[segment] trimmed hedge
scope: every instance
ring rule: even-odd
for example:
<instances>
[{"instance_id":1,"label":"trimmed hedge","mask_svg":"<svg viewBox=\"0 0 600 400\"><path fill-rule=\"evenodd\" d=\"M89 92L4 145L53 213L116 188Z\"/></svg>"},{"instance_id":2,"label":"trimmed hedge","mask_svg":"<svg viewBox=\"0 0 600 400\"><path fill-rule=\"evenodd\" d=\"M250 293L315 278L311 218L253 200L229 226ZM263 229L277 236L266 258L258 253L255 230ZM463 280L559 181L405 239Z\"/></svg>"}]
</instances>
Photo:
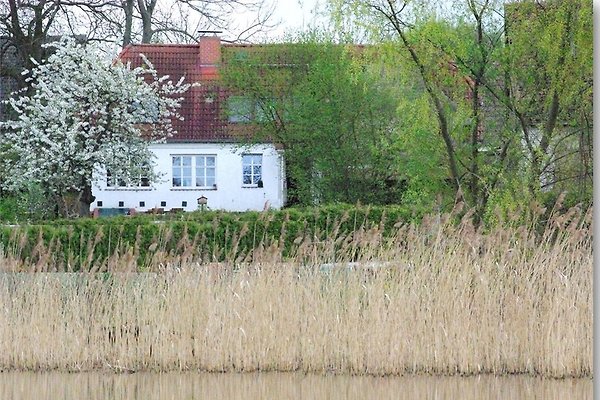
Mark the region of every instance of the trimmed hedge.
<instances>
[{"instance_id":1,"label":"trimmed hedge","mask_svg":"<svg viewBox=\"0 0 600 400\"><path fill-rule=\"evenodd\" d=\"M419 221L424 212L400 206L355 206L342 204L309 208L292 208L276 211L239 213L215 211L198 212L159 216L144 215L125 217L52 221L42 224L0 227L0 241L6 254L24 263L63 270L84 270L100 268L114 259L128 257L142 270L147 269L160 263L182 260L201 260L207 262L242 261L256 252L275 245L283 258L293 256L301 243L333 240L376 228L383 237L392 235L399 223Z\"/></svg>"}]
</instances>

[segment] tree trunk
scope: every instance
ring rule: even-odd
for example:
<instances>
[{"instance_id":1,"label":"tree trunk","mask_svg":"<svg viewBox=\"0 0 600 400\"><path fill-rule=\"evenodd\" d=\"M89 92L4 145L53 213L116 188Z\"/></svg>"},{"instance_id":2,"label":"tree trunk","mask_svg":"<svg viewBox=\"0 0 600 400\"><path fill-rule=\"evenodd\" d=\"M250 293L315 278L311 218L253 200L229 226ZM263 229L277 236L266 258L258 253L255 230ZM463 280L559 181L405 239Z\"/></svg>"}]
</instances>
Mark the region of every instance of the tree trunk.
<instances>
[{"instance_id":1,"label":"tree trunk","mask_svg":"<svg viewBox=\"0 0 600 400\"><path fill-rule=\"evenodd\" d=\"M78 191L74 190L68 190L67 192L62 194L59 199L59 206L60 214L62 217L70 219L79 217L81 213L80 200L82 193Z\"/></svg>"},{"instance_id":2,"label":"tree trunk","mask_svg":"<svg viewBox=\"0 0 600 400\"><path fill-rule=\"evenodd\" d=\"M472 90L472 104L473 125L471 133L471 167L470 192L476 212L475 215L476 222L482 216L479 214L483 212L484 204L483 198L480 198L480 192L481 186L479 168L480 157L479 148L481 140L480 134L482 127L481 112L481 97L480 90L481 82L486 72L487 58L484 41L482 19L488 4L487 0L479 11L474 1L468 4L476 21L477 41L477 46L479 54L478 65L476 65Z\"/></svg>"},{"instance_id":3,"label":"tree trunk","mask_svg":"<svg viewBox=\"0 0 600 400\"><path fill-rule=\"evenodd\" d=\"M96 197L92 193L91 184L86 184L81 193L79 200L79 216L85 217L90 215L90 205L95 201Z\"/></svg>"},{"instance_id":4,"label":"tree trunk","mask_svg":"<svg viewBox=\"0 0 600 400\"><path fill-rule=\"evenodd\" d=\"M90 215L90 206L96 198L92 193L91 187L88 183L81 191L73 190L69 190L61 195L59 198L59 212L62 217L71 219L81 217L86 217Z\"/></svg>"},{"instance_id":5,"label":"tree trunk","mask_svg":"<svg viewBox=\"0 0 600 400\"><path fill-rule=\"evenodd\" d=\"M404 25L399 18L399 14L404 7L404 5L400 11L396 10L392 1L388 0L387 3L388 9L387 13L382 7L375 5L371 6L383 15L392 25L394 29L399 36L404 46L408 51L414 63L418 70L426 90L435 108L438 121L438 131L444 142L448 159L448 164L451 180L451 185L455 192L462 198L460 187L460 176L456 158L456 153L449 129L446 111L442 102L435 89L431 80L427 75L425 66L413 47L409 42L403 30Z\"/></svg>"},{"instance_id":6,"label":"tree trunk","mask_svg":"<svg viewBox=\"0 0 600 400\"><path fill-rule=\"evenodd\" d=\"M152 18L154 10L157 0L149 0L147 3L147 0L137 0L139 10L142 21L142 43L150 43L153 35L152 24Z\"/></svg>"},{"instance_id":7,"label":"tree trunk","mask_svg":"<svg viewBox=\"0 0 600 400\"><path fill-rule=\"evenodd\" d=\"M471 169L470 190L474 205L479 212L478 206L482 203L479 197L479 146L480 140L479 135L481 122L479 110L480 106L480 102L479 87L480 85L478 76L476 77L473 88L472 95L472 111L474 120L471 135Z\"/></svg>"},{"instance_id":8,"label":"tree trunk","mask_svg":"<svg viewBox=\"0 0 600 400\"><path fill-rule=\"evenodd\" d=\"M125 14L125 23L123 35L123 39L122 46L123 48L130 44L131 44L131 39L133 19L134 5L134 0L126 0L121 4Z\"/></svg>"}]
</instances>

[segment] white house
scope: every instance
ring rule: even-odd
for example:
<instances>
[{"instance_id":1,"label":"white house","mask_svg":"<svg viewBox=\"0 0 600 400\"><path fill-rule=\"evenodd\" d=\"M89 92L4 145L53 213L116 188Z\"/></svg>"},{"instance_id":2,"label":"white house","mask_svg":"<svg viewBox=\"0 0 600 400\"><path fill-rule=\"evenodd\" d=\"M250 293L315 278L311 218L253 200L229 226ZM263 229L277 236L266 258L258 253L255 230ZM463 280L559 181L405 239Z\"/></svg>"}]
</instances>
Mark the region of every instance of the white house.
<instances>
[{"instance_id":1,"label":"white house","mask_svg":"<svg viewBox=\"0 0 600 400\"><path fill-rule=\"evenodd\" d=\"M120 59L135 66L142 64L140 54L144 54L161 75L169 75L174 82L184 75L187 82L198 82L199 86L191 88L185 95L180 112L185 120L173 122L177 133L164 143L150 145L156 157L156 167L162 178L159 182L151 184L142 176L136 186L126 186L117 179L96 180L92 190L95 200L91 205L91 211L98 210L125 211L135 209L138 213L153 209L194 211L198 209L198 198L205 197L207 208L233 211L262 210L268 208L280 208L285 205L286 194L283 152L271 143L246 144L253 127L241 108L237 114L227 111L229 95L219 85L219 67L221 63L221 42L217 36L199 38L199 43L187 45L130 45L121 52Z\"/></svg>"}]
</instances>

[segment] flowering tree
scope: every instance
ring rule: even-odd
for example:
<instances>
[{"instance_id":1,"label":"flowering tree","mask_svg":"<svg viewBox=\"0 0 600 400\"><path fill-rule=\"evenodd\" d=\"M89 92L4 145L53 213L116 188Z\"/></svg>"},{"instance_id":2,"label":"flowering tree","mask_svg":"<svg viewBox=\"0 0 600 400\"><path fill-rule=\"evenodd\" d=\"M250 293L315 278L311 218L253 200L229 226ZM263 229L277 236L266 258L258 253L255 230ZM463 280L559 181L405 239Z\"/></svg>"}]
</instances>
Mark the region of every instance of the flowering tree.
<instances>
[{"instance_id":1,"label":"flowering tree","mask_svg":"<svg viewBox=\"0 0 600 400\"><path fill-rule=\"evenodd\" d=\"M10 99L9 103L15 114L15 119L0 124L3 158L6 176L3 183L6 189L17 190L33 182L42 185L50 195L55 196L65 216L86 215L94 198L91 192L92 180L106 178L107 171L129 183L143 176L151 181L158 179L152 168L153 156L148 147L149 143L163 140L173 132L172 119L182 117L177 113L184 92L191 86L180 80L174 84L167 76L158 77L155 69L146 58L142 67L133 69L120 63L105 60L90 46L84 47L71 41L63 41L51 45L57 48L45 63L36 65L30 73L33 94Z\"/></svg>"}]
</instances>

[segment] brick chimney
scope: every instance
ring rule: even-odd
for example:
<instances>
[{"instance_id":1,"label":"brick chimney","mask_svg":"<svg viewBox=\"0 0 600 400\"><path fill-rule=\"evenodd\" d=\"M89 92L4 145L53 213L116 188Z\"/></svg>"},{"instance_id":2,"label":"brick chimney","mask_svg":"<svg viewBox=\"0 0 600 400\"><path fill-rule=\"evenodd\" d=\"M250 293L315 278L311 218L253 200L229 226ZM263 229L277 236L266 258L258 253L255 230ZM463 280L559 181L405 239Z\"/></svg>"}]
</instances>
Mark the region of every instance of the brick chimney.
<instances>
[{"instance_id":1,"label":"brick chimney","mask_svg":"<svg viewBox=\"0 0 600 400\"><path fill-rule=\"evenodd\" d=\"M202 81L203 80L211 80L218 79L218 68L221 61L221 42L219 37L215 35L216 36L201 36L199 39L199 49L198 62Z\"/></svg>"}]
</instances>

